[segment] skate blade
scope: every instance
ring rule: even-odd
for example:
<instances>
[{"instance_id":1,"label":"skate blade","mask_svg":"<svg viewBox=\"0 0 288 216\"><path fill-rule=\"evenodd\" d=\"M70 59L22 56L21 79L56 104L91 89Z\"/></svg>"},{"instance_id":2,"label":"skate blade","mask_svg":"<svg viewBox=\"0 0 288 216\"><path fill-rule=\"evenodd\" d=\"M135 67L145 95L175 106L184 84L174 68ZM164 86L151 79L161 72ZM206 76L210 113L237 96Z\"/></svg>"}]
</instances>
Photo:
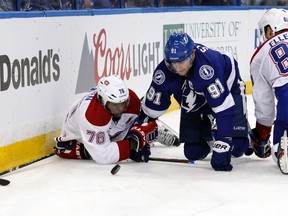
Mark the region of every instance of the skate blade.
<instances>
[{"instance_id":1,"label":"skate blade","mask_svg":"<svg viewBox=\"0 0 288 216\"><path fill-rule=\"evenodd\" d=\"M281 172L286 175L288 174L288 161L287 154L288 156L287 145L287 133L285 130L283 137L282 136L280 144L279 148L280 146L280 151L278 157L278 165L280 169Z\"/></svg>"}]
</instances>

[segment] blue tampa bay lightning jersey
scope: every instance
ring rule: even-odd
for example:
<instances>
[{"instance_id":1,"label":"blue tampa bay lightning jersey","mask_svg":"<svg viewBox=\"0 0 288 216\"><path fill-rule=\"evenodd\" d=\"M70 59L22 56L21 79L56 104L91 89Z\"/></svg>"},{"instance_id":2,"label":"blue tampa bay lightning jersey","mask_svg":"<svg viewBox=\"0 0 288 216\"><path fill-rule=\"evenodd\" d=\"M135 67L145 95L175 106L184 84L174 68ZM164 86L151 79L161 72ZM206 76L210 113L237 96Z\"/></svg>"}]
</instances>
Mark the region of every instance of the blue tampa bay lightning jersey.
<instances>
[{"instance_id":1,"label":"blue tampa bay lightning jersey","mask_svg":"<svg viewBox=\"0 0 288 216\"><path fill-rule=\"evenodd\" d=\"M149 88L142 102L142 108L145 114L155 119L161 115L170 107L172 94L183 110L187 112L193 112L199 109L207 103L211 109L211 113L217 118L220 117L224 117L224 119L233 121L234 110L233 112L234 100L232 94L240 94L239 82L242 82L240 76L237 63L230 54L223 54L217 51L212 50L200 44L195 44L194 48L196 51L194 62L188 73L187 77L181 76L170 70L166 65L164 60L154 69L153 79Z\"/></svg>"}]
</instances>

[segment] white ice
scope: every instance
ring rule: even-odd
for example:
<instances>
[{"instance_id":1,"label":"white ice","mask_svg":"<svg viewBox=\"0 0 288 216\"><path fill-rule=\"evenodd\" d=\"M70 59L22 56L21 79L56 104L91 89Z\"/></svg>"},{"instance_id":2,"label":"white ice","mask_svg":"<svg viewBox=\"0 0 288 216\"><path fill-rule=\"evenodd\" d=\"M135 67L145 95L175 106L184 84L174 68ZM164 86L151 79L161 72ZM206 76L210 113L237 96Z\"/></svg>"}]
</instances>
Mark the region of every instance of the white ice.
<instances>
[{"instance_id":1,"label":"white ice","mask_svg":"<svg viewBox=\"0 0 288 216\"><path fill-rule=\"evenodd\" d=\"M120 163L121 169L116 175L112 175L110 171L114 165L98 165L92 161L68 160L54 156L0 177L11 180L11 184L7 186L0 186L0 216L50 216L54 215L65 216L81 215L86 216L146 216L150 215L165 216L244 216L249 215L258 216L287 216L288 176L281 173L271 157L261 160L254 155L249 157L233 158L232 163L234 167L232 172L214 172L210 165L210 156L203 161L198 161L194 164L188 164L161 162L137 163L126 161ZM172 158L183 158L183 144L179 147L168 147L157 144L152 149L152 156ZM178 131L179 119L179 111L175 111L163 116L162 120ZM256 124L253 114L253 104L250 96L248 96L249 112L249 120L252 127Z\"/></svg>"}]
</instances>

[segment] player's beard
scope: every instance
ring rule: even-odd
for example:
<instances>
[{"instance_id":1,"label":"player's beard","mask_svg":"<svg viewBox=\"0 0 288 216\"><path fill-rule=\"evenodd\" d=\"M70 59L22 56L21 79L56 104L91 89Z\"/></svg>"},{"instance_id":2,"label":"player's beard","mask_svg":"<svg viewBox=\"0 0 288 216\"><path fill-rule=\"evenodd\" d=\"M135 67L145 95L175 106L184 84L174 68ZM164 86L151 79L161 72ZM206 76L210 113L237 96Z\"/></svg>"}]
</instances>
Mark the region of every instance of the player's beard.
<instances>
[{"instance_id":1,"label":"player's beard","mask_svg":"<svg viewBox=\"0 0 288 216\"><path fill-rule=\"evenodd\" d=\"M120 119L123 113L127 110L129 102L129 101L128 99L123 109L121 110L113 110L115 111L110 110L107 108L112 115L114 120L114 117L116 119Z\"/></svg>"}]
</instances>

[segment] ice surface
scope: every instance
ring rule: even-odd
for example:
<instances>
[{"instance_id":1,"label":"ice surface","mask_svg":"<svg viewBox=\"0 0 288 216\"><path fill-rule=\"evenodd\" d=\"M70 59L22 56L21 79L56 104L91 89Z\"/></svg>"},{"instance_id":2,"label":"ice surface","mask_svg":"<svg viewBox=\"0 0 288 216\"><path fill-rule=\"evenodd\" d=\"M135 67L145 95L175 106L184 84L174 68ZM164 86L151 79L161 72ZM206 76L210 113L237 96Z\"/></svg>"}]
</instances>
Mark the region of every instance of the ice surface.
<instances>
[{"instance_id":1,"label":"ice surface","mask_svg":"<svg viewBox=\"0 0 288 216\"><path fill-rule=\"evenodd\" d=\"M114 165L98 165L92 161L68 160L54 156L0 177L10 179L11 185L0 187L0 216L50 216L54 215L65 216L81 215L86 216L175 216L246 216L250 215L257 216L287 215L288 176L281 173L271 158L261 160L254 155L249 157L233 158L232 163L234 167L233 172L214 172L210 166L210 157L194 164L186 164L151 161L147 164L128 161L120 162L121 170L114 176L110 172ZM183 146L177 147L167 147L156 143L152 150L152 156L172 158L183 158ZM178 132L179 118L179 111L174 111L160 118ZM256 124L253 114L253 103L248 95L249 113L249 120L252 127Z\"/></svg>"}]
</instances>

